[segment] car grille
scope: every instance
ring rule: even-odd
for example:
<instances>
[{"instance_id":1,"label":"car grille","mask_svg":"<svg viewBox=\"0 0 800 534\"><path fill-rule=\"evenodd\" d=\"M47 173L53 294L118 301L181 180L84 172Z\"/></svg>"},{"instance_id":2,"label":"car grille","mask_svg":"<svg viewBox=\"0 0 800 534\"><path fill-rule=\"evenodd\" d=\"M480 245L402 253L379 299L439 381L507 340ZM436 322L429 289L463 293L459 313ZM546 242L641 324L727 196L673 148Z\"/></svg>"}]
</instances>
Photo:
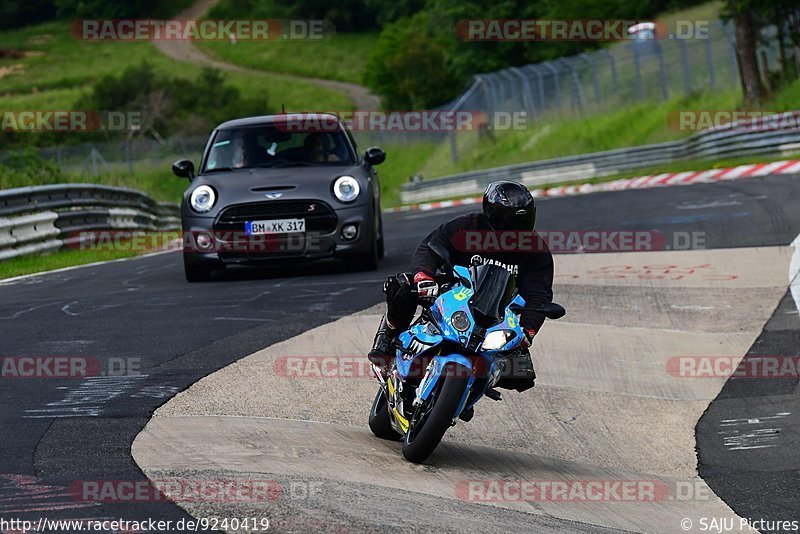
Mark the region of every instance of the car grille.
<instances>
[{"instance_id":1,"label":"car grille","mask_svg":"<svg viewBox=\"0 0 800 534\"><path fill-rule=\"evenodd\" d=\"M233 205L222 210L214 225L214 231L244 231L246 221L294 218L302 218L306 220L306 232L330 233L335 231L338 220L336 214L330 206L324 202L315 200L278 200L272 201Z\"/></svg>"}]
</instances>

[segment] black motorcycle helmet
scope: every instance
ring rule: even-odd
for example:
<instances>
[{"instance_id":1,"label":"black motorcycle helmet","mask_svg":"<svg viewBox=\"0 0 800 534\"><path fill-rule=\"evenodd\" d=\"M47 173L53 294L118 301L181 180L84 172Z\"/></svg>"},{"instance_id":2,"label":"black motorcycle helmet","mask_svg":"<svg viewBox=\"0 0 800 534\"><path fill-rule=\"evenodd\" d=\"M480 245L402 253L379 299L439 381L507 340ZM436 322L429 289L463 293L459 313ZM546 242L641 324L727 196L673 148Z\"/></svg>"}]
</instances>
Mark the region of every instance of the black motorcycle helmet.
<instances>
[{"instance_id":1,"label":"black motorcycle helmet","mask_svg":"<svg viewBox=\"0 0 800 534\"><path fill-rule=\"evenodd\" d=\"M522 184L511 181L498 181L490 184L487 188L482 200L483 213L493 231L533 231L536 223L536 208L534 198L528 189Z\"/></svg>"}]
</instances>

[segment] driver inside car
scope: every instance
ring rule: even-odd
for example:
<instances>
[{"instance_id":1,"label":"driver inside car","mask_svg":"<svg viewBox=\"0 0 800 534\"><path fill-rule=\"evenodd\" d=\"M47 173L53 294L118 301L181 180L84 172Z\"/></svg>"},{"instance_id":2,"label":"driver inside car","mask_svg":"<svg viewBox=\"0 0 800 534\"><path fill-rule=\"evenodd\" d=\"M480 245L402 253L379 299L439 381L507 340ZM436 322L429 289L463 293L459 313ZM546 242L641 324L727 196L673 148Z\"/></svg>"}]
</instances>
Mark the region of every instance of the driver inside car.
<instances>
[{"instance_id":1,"label":"driver inside car","mask_svg":"<svg viewBox=\"0 0 800 534\"><path fill-rule=\"evenodd\" d=\"M326 145L327 135L320 133L312 133L307 135L304 141L304 145L306 156L306 160L310 162L337 162L341 160L336 154L327 150Z\"/></svg>"},{"instance_id":2,"label":"driver inside car","mask_svg":"<svg viewBox=\"0 0 800 534\"><path fill-rule=\"evenodd\" d=\"M368 356L370 361L381 369L387 368L395 354L397 336L409 327L418 305L430 306L439 294L439 286L434 277L439 261L426 244L435 243L447 250L454 265L467 266L476 263L487 263L502 266L516 276L519 293L525 301L520 322L526 337L523 349L510 355L508 369L495 387L524 391L534 386L535 375L529 349L536 334L544 324L545 316L536 310L541 304L552 302L553 264L552 255L541 237L534 231L536 220L536 206L530 191L522 184L511 181L498 181L490 184L484 193L481 211L458 216L443 224L430 233L417 248L412 259L412 271L391 276L384 285L387 303L387 309L376 334L373 346ZM504 233L513 239L501 239Z\"/></svg>"}]
</instances>

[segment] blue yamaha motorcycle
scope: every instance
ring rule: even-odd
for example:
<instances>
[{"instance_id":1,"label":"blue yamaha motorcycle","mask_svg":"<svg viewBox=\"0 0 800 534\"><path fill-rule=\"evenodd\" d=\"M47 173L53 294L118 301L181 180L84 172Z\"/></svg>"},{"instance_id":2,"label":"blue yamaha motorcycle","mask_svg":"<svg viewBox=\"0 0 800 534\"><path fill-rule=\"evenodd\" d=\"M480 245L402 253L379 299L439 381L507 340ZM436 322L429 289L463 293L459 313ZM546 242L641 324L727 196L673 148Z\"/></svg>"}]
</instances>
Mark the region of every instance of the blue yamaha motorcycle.
<instances>
[{"instance_id":1,"label":"blue yamaha motorcycle","mask_svg":"<svg viewBox=\"0 0 800 534\"><path fill-rule=\"evenodd\" d=\"M403 455L409 461L419 463L425 461L438 445L446 432L460 418L467 421L471 418L472 408L484 395L497 401L501 399L500 393L494 389L508 367L515 351L525 350L523 330L518 322L525 301L517 294L515 277L505 268L490 264L479 264L468 267L452 265L446 250L430 242L429 247L438 258L442 266L437 276L442 292L429 309L425 308L409 329L399 335L396 356L386 373L373 365L373 371L380 385L369 416L369 427L378 438L403 441ZM547 303L536 309L550 319L562 318L566 313L563 307L554 303Z\"/></svg>"}]
</instances>

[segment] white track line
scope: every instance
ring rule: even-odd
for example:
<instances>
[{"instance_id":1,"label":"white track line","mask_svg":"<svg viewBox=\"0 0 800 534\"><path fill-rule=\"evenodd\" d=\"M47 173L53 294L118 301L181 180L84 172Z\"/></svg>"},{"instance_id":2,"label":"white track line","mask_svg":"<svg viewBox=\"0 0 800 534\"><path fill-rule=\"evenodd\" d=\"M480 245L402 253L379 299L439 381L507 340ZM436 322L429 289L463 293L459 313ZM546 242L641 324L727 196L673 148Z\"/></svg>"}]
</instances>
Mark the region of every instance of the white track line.
<instances>
[{"instance_id":1,"label":"white track line","mask_svg":"<svg viewBox=\"0 0 800 534\"><path fill-rule=\"evenodd\" d=\"M791 259L789 273L790 290L799 314L800 312L800 235L798 235L790 245L794 251Z\"/></svg>"}]
</instances>

